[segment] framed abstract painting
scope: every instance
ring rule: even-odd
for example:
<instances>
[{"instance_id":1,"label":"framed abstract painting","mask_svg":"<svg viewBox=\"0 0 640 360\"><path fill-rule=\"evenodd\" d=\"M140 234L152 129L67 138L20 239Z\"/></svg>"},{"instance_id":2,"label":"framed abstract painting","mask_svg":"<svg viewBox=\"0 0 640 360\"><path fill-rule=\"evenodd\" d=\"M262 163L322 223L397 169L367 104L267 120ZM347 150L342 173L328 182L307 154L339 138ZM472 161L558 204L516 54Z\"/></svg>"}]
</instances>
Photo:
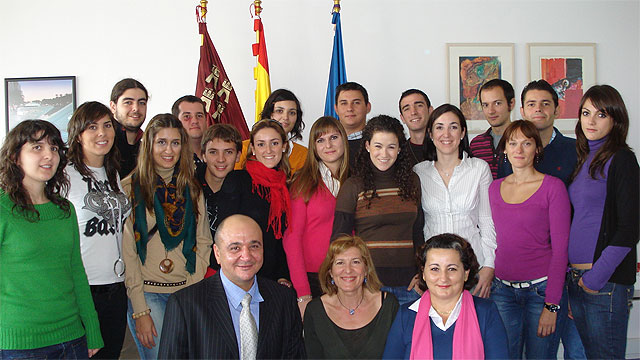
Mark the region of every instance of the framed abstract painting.
<instances>
[{"instance_id":1,"label":"framed abstract painting","mask_svg":"<svg viewBox=\"0 0 640 360\"><path fill-rule=\"evenodd\" d=\"M513 84L514 76L514 43L448 43L447 47L448 69L448 84L449 102L459 107L465 116L470 133L476 134L485 130L488 126L483 114L479 98L479 89L487 81L498 78L506 80Z\"/></svg>"},{"instance_id":2,"label":"framed abstract painting","mask_svg":"<svg viewBox=\"0 0 640 360\"><path fill-rule=\"evenodd\" d=\"M556 119L556 126L562 131L573 133L578 115L578 108L581 98L588 88L596 84L596 69L595 54L596 48L595 43L527 43L528 53L529 81L543 79L550 83L558 95L559 101L558 115Z\"/></svg>"},{"instance_id":3,"label":"framed abstract painting","mask_svg":"<svg viewBox=\"0 0 640 360\"><path fill-rule=\"evenodd\" d=\"M58 77L5 78L6 128L7 133L15 126L23 120L34 119L46 120L54 124L60 131L65 142L67 138L67 125L76 107L76 76L61 76Z\"/></svg>"}]
</instances>

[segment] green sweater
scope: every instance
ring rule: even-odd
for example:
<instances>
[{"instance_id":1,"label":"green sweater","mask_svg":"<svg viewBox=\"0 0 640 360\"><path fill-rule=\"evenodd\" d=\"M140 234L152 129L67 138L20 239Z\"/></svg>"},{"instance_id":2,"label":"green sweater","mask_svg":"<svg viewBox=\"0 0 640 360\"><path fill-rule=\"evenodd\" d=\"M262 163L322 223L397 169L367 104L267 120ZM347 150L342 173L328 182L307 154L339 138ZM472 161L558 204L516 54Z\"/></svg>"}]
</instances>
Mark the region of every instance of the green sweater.
<instances>
[{"instance_id":1,"label":"green sweater","mask_svg":"<svg viewBox=\"0 0 640 360\"><path fill-rule=\"evenodd\" d=\"M31 349L54 345L79 338L86 334L89 349L99 348L103 347L99 324L82 261L79 245L79 233L75 210L71 204L71 215L67 218L61 209L51 202L35 206L41 216L38 222L29 222L16 211L12 211L14 204L4 192L0 190L0 349Z\"/></svg>"}]
</instances>

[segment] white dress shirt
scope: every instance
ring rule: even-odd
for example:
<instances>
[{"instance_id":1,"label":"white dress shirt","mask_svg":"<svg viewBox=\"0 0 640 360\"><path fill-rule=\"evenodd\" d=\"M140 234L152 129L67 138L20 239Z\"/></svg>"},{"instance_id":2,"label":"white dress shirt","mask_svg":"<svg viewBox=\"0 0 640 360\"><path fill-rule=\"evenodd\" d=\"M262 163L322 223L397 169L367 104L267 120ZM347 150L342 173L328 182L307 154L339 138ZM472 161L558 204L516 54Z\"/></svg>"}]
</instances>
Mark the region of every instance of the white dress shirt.
<instances>
[{"instance_id":1,"label":"white dress shirt","mask_svg":"<svg viewBox=\"0 0 640 360\"><path fill-rule=\"evenodd\" d=\"M478 158L469 158L465 152L461 163L454 169L447 188L432 161L426 161L416 164L414 168L420 179L422 194L422 203L425 219L424 232L425 240L443 233L454 233L469 241L475 253L481 267L485 266L494 268L496 241L496 236L490 208L488 190L493 179L488 165L485 161Z\"/></svg>"},{"instance_id":2,"label":"white dress shirt","mask_svg":"<svg viewBox=\"0 0 640 360\"><path fill-rule=\"evenodd\" d=\"M445 332L449 328L455 323L459 316L461 312L461 303L462 295L461 293L454 308L448 318L446 323L443 322L443 319L433 306L431 306L429 312L429 316L437 327L441 330ZM419 309L420 299L419 299L409 306L409 309L417 313Z\"/></svg>"}]
</instances>

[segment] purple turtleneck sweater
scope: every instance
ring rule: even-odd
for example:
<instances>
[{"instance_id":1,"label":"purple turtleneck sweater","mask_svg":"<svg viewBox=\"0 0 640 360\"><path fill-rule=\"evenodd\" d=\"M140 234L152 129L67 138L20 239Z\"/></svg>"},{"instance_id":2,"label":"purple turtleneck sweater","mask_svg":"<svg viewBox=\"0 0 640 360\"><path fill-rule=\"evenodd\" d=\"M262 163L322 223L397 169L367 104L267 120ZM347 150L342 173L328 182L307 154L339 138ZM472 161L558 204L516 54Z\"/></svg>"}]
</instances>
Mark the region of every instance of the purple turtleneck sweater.
<instances>
[{"instance_id":1,"label":"purple turtleneck sweater","mask_svg":"<svg viewBox=\"0 0 640 360\"><path fill-rule=\"evenodd\" d=\"M603 251L598 259L594 259L595 248L599 237L606 196L606 190L608 174L611 158L606 163L604 167L604 178L598 171L594 180L589 173L589 168L595 155L608 137L599 140L588 141L590 152L585 162L569 188L569 196L574 209L574 214L571 225L568 254L570 263L575 264L593 263L593 269L583 274L583 281L586 287L593 290L600 290L607 282L615 270L630 250L630 247L607 246Z\"/></svg>"}]
</instances>

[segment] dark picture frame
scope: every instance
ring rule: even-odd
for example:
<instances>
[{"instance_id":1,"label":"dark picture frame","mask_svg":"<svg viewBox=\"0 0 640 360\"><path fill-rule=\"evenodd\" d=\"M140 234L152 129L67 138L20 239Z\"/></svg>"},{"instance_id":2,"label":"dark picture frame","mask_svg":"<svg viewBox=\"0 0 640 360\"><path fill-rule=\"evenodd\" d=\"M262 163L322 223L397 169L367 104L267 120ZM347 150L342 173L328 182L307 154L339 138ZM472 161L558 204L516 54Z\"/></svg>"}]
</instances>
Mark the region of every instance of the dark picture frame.
<instances>
[{"instance_id":1,"label":"dark picture frame","mask_svg":"<svg viewBox=\"0 0 640 360\"><path fill-rule=\"evenodd\" d=\"M39 119L46 120L54 124L60 131L65 142L67 138L67 124L76 108L76 76L57 76L50 77L5 78L4 84L5 94L5 107L6 129L7 133L20 122L30 119Z\"/></svg>"}]
</instances>

